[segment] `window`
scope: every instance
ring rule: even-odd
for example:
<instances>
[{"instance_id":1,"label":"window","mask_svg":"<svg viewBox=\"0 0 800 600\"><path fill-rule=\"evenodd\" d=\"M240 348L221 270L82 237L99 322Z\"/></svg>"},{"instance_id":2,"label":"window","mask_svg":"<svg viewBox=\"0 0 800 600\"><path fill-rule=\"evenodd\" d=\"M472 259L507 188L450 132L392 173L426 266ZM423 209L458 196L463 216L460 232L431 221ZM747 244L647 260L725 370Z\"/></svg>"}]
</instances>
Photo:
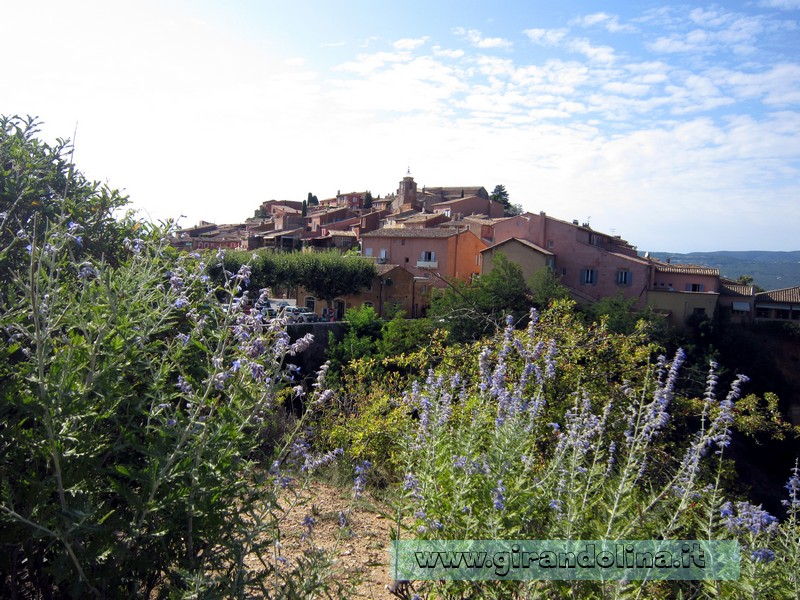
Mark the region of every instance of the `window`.
<instances>
[{"instance_id":1,"label":"window","mask_svg":"<svg viewBox=\"0 0 800 600\"><path fill-rule=\"evenodd\" d=\"M589 235L589 243L592 245L599 246L601 241L601 237L596 234L593 233Z\"/></svg>"},{"instance_id":2,"label":"window","mask_svg":"<svg viewBox=\"0 0 800 600\"><path fill-rule=\"evenodd\" d=\"M703 292L704 290L704 285L702 284L686 284L686 291L697 292Z\"/></svg>"},{"instance_id":3,"label":"window","mask_svg":"<svg viewBox=\"0 0 800 600\"><path fill-rule=\"evenodd\" d=\"M561 276L564 277L567 275L567 269L562 267L561 270Z\"/></svg>"},{"instance_id":4,"label":"window","mask_svg":"<svg viewBox=\"0 0 800 600\"><path fill-rule=\"evenodd\" d=\"M401 239L401 246L404 246L406 242L406 240L405 239Z\"/></svg>"},{"instance_id":5,"label":"window","mask_svg":"<svg viewBox=\"0 0 800 600\"><path fill-rule=\"evenodd\" d=\"M312 312L315 312L315 298L313 297L306 297L305 300L305 304L306 308Z\"/></svg>"},{"instance_id":6,"label":"window","mask_svg":"<svg viewBox=\"0 0 800 600\"><path fill-rule=\"evenodd\" d=\"M424 251L421 256L421 260L425 262L432 262L436 260L434 251Z\"/></svg>"},{"instance_id":7,"label":"window","mask_svg":"<svg viewBox=\"0 0 800 600\"><path fill-rule=\"evenodd\" d=\"M632 285L632 272L628 270L618 270L616 276L616 281L617 285Z\"/></svg>"},{"instance_id":8,"label":"window","mask_svg":"<svg viewBox=\"0 0 800 600\"><path fill-rule=\"evenodd\" d=\"M597 285L597 273L595 269L582 269L581 272L581 278L580 283L584 285Z\"/></svg>"},{"instance_id":9,"label":"window","mask_svg":"<svg viewBox=\"0 0 800 600\"><path fill-rule=\"evenodd\" d=\"M362 307L369 308L374 308L374 306L373 302L368 301L364 301L366 302L363 302Z\"/></svg>"},{"instance_id":10,"label":"window","mask_svg":"<svg viewBox=\"0 0 800 600\"><path fill-rule=\"evenodd\" d=\"M367 247L364 251L365 252L365 256L370 257L374 256L373 255L373 250L371 247Z\"/></svg>"},{"instance_id":11,"label":"window","mask_svg":"<svg viewBox=\"0 0 800 600\"><path fill-rule=\"evenodd\" d=\"M548 239L547 244L548 249L552 249L554 246L554 242L553 240L549 240Z\"/></svg>"}]
</instances>

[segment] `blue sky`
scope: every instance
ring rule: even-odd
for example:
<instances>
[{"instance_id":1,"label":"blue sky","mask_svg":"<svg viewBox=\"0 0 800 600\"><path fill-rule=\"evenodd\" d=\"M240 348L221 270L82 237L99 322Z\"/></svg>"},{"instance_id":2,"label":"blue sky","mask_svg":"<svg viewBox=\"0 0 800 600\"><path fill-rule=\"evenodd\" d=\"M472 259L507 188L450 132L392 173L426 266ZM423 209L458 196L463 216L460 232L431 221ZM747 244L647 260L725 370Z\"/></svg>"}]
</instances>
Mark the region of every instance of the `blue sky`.
<instances>
[{"instance_id":1,"label":"blue sky","mask_svg":"<svg viewBox=\"0 0 800 600\"><path fill-rule=\"evenodd\" d=\"M4 4L0 52L5 58L0 90L0 113L38 115L44 138L75 137L75 162L89 176L125 190L144 215L156 220L183 215L181 223L242 221L265 199L304 199L309 191L321 198L348 191L392 192L409 167L419 186L506 186L513 203L566 220L589 221L594 229L622 236L643 251L796 250L800 211L800 0L675 4L631 1L597 3L573 0L551 2L405 1L401 3L297 1L100 1L12 0Z\"/></svg>"}]
</instances>

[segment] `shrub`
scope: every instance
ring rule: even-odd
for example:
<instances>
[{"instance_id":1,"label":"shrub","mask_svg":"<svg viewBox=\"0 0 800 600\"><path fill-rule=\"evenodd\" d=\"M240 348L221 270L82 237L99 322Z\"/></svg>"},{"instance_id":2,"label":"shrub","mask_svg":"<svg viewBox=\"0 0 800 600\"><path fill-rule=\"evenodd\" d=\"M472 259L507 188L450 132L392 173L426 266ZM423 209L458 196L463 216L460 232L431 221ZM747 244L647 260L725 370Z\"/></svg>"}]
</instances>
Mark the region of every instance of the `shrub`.
<instances>
[{"instance_id":1,"label":"shrub","mask_svg":"<svg viewBox=\"0 0 800 600\"><path fill-rule=\"evenodd\" d=\"M128 256L114 269L100 259L72 262L77 224L50 222L42 234L28 234L27 267L16 272L0 305L0 327L8 342L0 351L0 593L7 597L72 597L195 596L239 597L256 593L269 597L314 595L333 585L320 577L327 558L310 548L308 558L288 567L280 555L281 527L288 515L277 501L293 467L304 474L334 457L309 455L304 416L284 438L287 419L277 400L283 395L303 395L284 359L302 351L309 342L307 336L292 344L280 319L265 324L257 314L244 314L233 300L239 288L246 287L250 268L245 264L218 289L213 288L200 255L182 255L175 259L166 250L166 230L143 226L138 239L125 239ZM330 396L319 379L309 405ZM227 297L225 312L215 298Z\"/></svg>"},{"instance_id":2,"label":"shrub","mask_svg":"<svg viewBox=\"0 0 800 600\"><path fill-rule=\"evenodd\" d=\"M457 370L431 371L425 382L414 384L406 398L407 410L420 416L406 427L400 461L404 468L403 495L397 506L401 536L425 539L479 540L484 539L737 539L743 548L740 581L672 582L613 581L609 582L429 582L417 588L438 596L500 598L563 597L600 598L640 596L658 598L709 596L736 597L796 597L799 547L797 512L800 508L797 468L788 484L790 518L783 524L757 506L727 500L722 484L726 464L721 457L731 438L735 404L745 377L738 376L726 398L718 400L715 364L709 369L698 418L699 430L686 434L682 444L663 443L684 355L679 351L671 362L662 357L652 367L644 367L632 383L620 382L617 395L613 379L591 388L578 382L569 396L553 395L553 382L559 378L557 356L562 350L538 338L533 314L528 332L514 332L510 320L506 331L480 352L478 376L462 377ZM602 395L603 386L613 391Z\"/></svg>"}]
</instances>

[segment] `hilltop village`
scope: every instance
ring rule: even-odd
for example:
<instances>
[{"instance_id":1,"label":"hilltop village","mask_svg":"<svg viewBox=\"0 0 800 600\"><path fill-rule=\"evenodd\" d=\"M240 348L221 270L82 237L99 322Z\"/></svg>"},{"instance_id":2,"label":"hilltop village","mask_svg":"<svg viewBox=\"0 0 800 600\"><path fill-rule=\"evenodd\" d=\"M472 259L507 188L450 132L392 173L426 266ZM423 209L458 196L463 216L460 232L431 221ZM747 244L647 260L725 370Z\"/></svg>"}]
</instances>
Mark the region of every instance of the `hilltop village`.
<instances>
[{"instance_id":1,"label":"hilltop village","mask_svg":"<svg viewBox=\"0 0 800 600\"><path fill-rule=\"evenodd\" d=\"M224 248L250 250L265 248L281 251L357 250L363 259L375 261L378 273L371 286L356 294L335 299L332 318L341 319L348 307L371 306L382 316L401 310L412 319L424 315L432 292L454 278L468 280L490 271L498 252L521 267L526 280L541 269L550 268L578 302L594 302L603 298L623 296L639 308L650 307L664 315L671 326L682 328L690 319L719 314L733 322L749 323L773 320L800 323L800 287L760 292L752 285L744 285L720 276L719 270L702 266L672 264L637 254L637 249L620 237L593 230L588 223L558 219L541 212L508 216L502 203L494 200L483 186L419 187L409 172L391 195L373 198L370 192L337 193L334 197L318 200L310 194L307 201L269 200L260 204L253 217L240 224L221 225L205 222L177 231L172 245L186 251ZM291 300L321 316L329 307L300 288Z\"/></svg>"}]
</instances>

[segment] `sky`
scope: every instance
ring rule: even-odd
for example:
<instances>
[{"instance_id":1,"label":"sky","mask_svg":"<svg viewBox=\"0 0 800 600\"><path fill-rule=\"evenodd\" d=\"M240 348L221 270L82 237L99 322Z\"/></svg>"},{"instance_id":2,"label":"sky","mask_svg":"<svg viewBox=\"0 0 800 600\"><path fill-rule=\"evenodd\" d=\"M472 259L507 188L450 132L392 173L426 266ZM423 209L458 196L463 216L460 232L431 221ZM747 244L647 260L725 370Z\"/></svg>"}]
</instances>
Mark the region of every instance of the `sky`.
<instances>
[{"instance_id":1,"label":"sky","mask_svg":"<svg viewBox=\"0 0 800 600\"><path fill-rule=\"evenodd\" d=\"M232 0L213 2L209 0L4 0L2 8L0 114L38 116L43 140L73 139L75 163L86 176L124 191L145 220L177 219L183 227L205 220L224 224L244 221L267 199L331 198L339 192L371 191L374 196L392 193L409 170L419 187L504 185L513 204L563 220L588 222L594 230L621 236L642 251L798 250L800 218L800 0L763 0L677 3L647 2L415 0L387 3L363 0Z\"/></svg>"}]
</instances>

